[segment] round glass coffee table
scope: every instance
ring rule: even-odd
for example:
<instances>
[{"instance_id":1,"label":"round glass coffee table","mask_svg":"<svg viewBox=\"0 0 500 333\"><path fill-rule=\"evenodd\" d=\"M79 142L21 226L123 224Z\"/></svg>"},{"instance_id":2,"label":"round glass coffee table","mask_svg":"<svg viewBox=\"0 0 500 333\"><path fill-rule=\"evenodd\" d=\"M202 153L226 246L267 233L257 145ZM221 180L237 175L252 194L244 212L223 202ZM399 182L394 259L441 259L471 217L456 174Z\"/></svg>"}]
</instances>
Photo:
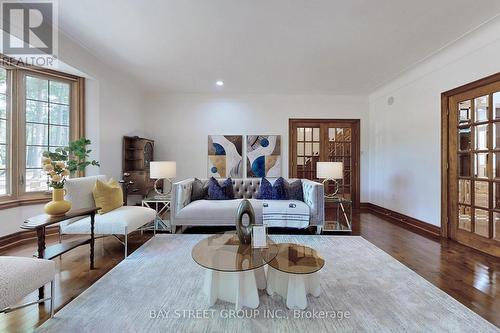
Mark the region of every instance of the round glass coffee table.
<instances>
[{"instance_id":1,"label":"round glass coffee table","mask_svg":"<svg viewBox=\"0 0 500 333\"><path fill-rule=\"evenodd\" d=\"M278 252L278 247L271 239L267 237L267 248L252 248L251 244L241 244L236 233L225 233L211 236L200 241L192 248L192 259L206 270L203 289L207 297L210 306L214 305L218 299L234 303L237 310L244 307L257 308L259 304L258 289L266 289L266 280L264 266L275 258Z\"/></svg>"},{"instance_id":2,"label":"round glass coffee table","mask_svg":"<svg viewBox=\"0 0 500 333\"><path fill-rule=\"evenodd\" d=\"M323 268L325 262L314 249L300 244L284 243L278 245L279 248L278 253L274 259L270 261L267 274L267 291L268 295L278 294L286 300L286 304L289 309L293 309L297 308L303 310L307 307L307 294L311 294L318 298L320 294L320 289L319 278L317 272Z\"/></svg>"}]
</instances>

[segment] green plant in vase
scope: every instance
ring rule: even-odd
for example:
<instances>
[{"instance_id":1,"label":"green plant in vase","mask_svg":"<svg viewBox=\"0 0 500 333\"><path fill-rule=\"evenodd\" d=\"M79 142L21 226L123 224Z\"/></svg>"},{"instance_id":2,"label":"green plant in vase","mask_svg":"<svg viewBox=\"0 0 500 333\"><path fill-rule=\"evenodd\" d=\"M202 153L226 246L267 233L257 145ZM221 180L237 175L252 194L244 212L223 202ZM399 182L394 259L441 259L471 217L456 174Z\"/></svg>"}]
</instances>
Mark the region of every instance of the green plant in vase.
<instances>
[{"instance_id":1,"label":"green plant in vase","mask_svg":"<svg viewBox=\"0 0 500 333\"><path fill-rule=\"evenodd\" d=\"M86 138L82 138L77 140L70 142L68 147L57 148L54 152L46 151L43 152L42 162L43 170L47 173L48 179L47 185L52 189L52 201L46 204L44 209L47 214L51 216L60 216L66 214L71 208L71 202L64 200L65 191L64 186L66 179L70 176L74 176L78 173L84 171L87 166L101 166L97 160L86 161L92 151L86 148L92 142Z\"/></svg>"}]
</instances>

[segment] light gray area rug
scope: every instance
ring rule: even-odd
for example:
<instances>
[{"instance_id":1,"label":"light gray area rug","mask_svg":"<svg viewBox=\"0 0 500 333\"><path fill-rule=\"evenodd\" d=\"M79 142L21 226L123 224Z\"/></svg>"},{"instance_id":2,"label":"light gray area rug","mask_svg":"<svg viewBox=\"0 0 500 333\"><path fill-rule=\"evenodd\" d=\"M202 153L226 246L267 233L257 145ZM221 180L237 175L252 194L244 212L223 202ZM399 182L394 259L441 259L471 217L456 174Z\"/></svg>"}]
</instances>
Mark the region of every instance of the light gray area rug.
<instances>
[{"instance_id":1,"label":"light gray area rug","mask_svg":"<svg viewBox=\"0 0 500 333\"><path fill-rule=\"evenodd\" d=\"M208 235L157 235L145 244L56 314L55 318L47 321L39 328L39 332L256 332L480 332L500 332L497 328L372 244L361 237L285 235L271 236L275 242L292 242L305 244L317 250L326 260L325 266L320 273L321 297L308 296L309 307L303 311L288 310L279 295L271 297L261 291L259 309L234 312L234 304L219 301L210 309L202 292L204 270L191 259L191 249L201 239Z\"/></svg>"}]
</instances>

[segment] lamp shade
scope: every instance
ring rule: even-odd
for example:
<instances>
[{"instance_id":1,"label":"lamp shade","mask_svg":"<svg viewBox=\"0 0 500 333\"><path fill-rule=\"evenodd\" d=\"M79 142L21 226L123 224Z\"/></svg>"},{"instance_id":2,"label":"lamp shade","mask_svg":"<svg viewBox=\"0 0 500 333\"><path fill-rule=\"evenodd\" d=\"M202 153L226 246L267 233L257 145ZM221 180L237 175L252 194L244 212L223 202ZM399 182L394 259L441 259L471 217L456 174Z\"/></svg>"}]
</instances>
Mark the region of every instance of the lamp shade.
<instances>
[{"instance_id":1,"label":"lamp shade","mask_svg":"<svg viewBox=\"0 0 500 333\"><path fill-rule=\"evenodd\" d=\"M172 179L176 177L176 162L174 161L151 161L150 164L150 178L155 179Z\"/></svg>"},{"instance_id":2,"label":"lamp shade","mask_svg":"<svg viewBox=\"0 0 500 333\"><path fill-rule=\"evenodd\" d=\"M341 162L317 162L317 178L322 179L342 179L343 177L343 163Z\"/></svg>"}]
</instances>

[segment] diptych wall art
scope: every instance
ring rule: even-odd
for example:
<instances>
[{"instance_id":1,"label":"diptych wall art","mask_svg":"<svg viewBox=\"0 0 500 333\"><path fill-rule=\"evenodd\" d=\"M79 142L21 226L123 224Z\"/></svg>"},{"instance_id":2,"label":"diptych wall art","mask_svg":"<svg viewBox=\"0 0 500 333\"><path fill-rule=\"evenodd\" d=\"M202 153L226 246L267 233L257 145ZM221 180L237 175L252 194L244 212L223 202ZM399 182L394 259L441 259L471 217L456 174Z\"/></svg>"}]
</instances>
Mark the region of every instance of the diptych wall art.
<instances>
[{"instance_id":1,"label":"diptych wall art","mask_svg":"<svg viewBox=\"0 0 500 333\"><path fill-rule=\"evenodd\" d=\"M208 177L223 178L229 177L238 178L243 178L243 165L242 150L243 136L233 135L229 136L217 135L208 135Z\"/></svg>"},{"instance_id":2,"label":"diptych wall art","mask_svg":"<svg viewBox=\"0 0 500 333\"><path fill-rule=\"evenodd\" d=\"M260 135L258 136L247 136L247 177L281 177L281 152L280 135Z\"/></svg>"}]
</instances>

